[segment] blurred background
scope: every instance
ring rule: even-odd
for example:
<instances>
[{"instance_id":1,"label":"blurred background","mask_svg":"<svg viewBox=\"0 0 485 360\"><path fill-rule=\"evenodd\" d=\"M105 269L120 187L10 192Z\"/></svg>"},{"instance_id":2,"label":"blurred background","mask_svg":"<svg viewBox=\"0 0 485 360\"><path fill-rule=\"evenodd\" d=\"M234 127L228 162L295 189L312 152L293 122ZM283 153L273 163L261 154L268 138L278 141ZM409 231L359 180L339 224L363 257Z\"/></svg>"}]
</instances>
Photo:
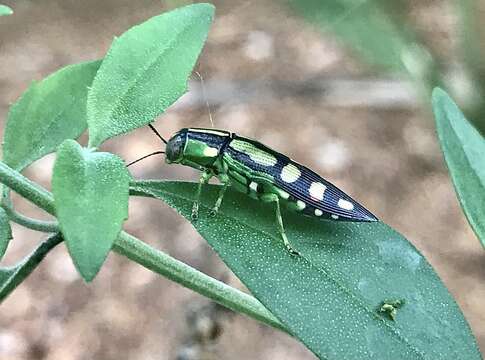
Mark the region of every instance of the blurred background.
<instances>
[{"instance_id":1,"label":"blurred background","mask_svg":"<svg viewBox=\"0 0 485 360\"><path fill-rule=\"evenodd\" d=\"M429 105L430 89L437 84L446 88L462 106L471 120L483 131L485 107L481 95L485 80L484 45L485 27L480 27L485 9L485 1L401 0L367 0L218 1L216 18L196 69L205 77L205 91L216 126L257 139L307 165L356 198L415 245L431 263L461 307L483 351L485 347L485 317L482 306L485 295L485 253L469 227L459 207L439 149ZM220 308L199 295L150 272L113 253L92 284L86 285L76 273L63 244L50 253L40 267L0 306L0 359L166 359L189 360L232 359L314 359L313 355L292 338L251 320ZM0 118L2 131L9 107L34 79L38 80L65 65L103 57L114 36L156 14L191 2L185 1L70 0L18 1L3 1L14 9L14 15L0 18ZM235 287L245 289L193 229L162 202L134 197L130 203L130 218L124 228L150 244ZM165 138L184 126L210 127L209 115L198 77L194 76L190 85L191 91L156 121L155 125ZM160 148L160 141L145 127L123 137L108 141L103 147L130 161ZM164 165L161 158L150 158L130 168L136 178L197 179L197 174L189 168ZM14 225L14 238L1 265L13 264L25 255L45 236ZM26 169L25 174L48 188L54 156L50 155ZM16 197L17 208L30 216L47 217Z\"/></svg>"}]
</instances>

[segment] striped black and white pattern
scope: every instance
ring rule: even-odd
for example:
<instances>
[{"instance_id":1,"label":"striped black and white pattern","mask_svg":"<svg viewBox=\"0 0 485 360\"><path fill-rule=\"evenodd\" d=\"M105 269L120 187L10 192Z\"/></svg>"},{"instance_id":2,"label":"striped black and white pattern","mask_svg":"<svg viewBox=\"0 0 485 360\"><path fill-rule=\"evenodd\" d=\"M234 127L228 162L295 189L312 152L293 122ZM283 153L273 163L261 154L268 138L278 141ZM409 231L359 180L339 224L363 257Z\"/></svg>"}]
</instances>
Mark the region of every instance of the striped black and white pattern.
<instances>
[{"instance_id":1,"label":"striped black and white pattern","mask_svg":"<svg viewBox=\"0 0 485 360\"><path fill-rule=\"evenodd\" d=\"M224 149L225 155L249 168L251 172L244 171L241 175L249 176L248 182L254 190L265 186L263 178L267 174L267 181L280 190L278 193L283 199L296 204L296 208L306 215L348 221L374 221L378 220L372 213L335 186L308 168L291 160L286 156L271 149L256 141L240 137L233 133L231 142ZM254 152L254 148L261 152L260 156L240 150L240 147L234 147L230 144L235 140L253 145L250 150ZM268 157L271 161L266 160Z\"/></svg>"}]
</instances>

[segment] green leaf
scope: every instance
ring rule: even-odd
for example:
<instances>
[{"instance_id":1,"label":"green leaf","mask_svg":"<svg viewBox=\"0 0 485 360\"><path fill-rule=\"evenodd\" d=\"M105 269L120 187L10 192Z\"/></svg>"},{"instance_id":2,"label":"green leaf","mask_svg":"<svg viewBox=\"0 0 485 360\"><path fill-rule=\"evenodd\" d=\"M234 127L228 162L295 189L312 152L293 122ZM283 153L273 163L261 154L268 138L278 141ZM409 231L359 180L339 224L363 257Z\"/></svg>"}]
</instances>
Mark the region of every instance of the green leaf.
<instances>
[{"instance_id":1,"label":"green leaf","mask_svg":"<svg viewBox=\"0 0 485 360\"><path fill-rule=\"evenodd\" d=\"M3 256L12 237L11 229L9 219L4 209L0 207L0 260L1 260Z\"/></svg>"},{"instance_id":2,"label":"green leaf","mask_svg":"<svg viewBox=\"0 0 485 360\"><path fill-rule=\"evenodd\" d=\"M61 242L62 238L61 234L56 234L51 236L37 247L33 252L17 265L13 267L5 268L0 267L0 303L24 280L27 278L46 256L48 252Z\"/></svg>"},{"instance_id":3,"label":"green leaf","mask_svg":"<svg viewBox=\"0 0 485 360\"><path fill-rule=\"evenodd\" d=\"M0 16L8 15L12 15L13 14L13 10L9 7L5 5L0 5Z\"/></svg>"},{"instance_id":4,"label":"green leaf","mask_svg":"<svg viewBox=\"0 0 485 360\"><path fill-rule=\"evenodd\" d=\"M485 140L482 136L467 120L452 99L441 88L436 88L433 92L432 100L438 135L447 165L462 208L471 226L485 248L485 198Z\"/></svg>"},{"instance_id":5,"label":"green leaf","mask_svg":"<svg viewBox=\"0 0 485 360\"><path fill-rule=\"evenodd\" d=\"M89 282L95 277L103 263L128 214L128 193L130 176L122 160L113 154L96 152L83 148L76 142L72 140L66 140L58 149L52 181L52 187L57 217L69 251L75 265L84 279Z\"/></svg>"},{"instance_id":6,"label":"green leaf","mask_svg":"<svg viewBox=\"0 0 485 360\"><path fill-rule=\"evenodd\" d=\"M410 55L407 50L414 40L410 31L400 24L396 24L396 21L383 10L378 1L374 0L365 1L357 0L289 0L290 5L307 20L327 32L331 31L344 43L356 51L368 64L380 66L392 71L404 71L403 56Z\"/></svg>"},{"instance_id":7,"label":"green leaf","mask_svg":"<svg viewBox=\"0 0 485 360\"><path fill-rule=\"evenodd\" d=\"M212 5L200 3L188 6L154 17L143 23L130 29L114 41L94 81L88 96L88 105L89 147L97 147L107 139L146 125L162 113L186 91L188 78L205 41L213 17L214 9Z\"/></svg>"},{"instance_id":8,"label":"green leaf","mask_svg":"<svg viewBox=\"0 0 485 360\"><path fill-rule=\"evenodd\" d=\"M350 223L318 220L287 212L283 215L288 237L302 256L291 256L284 247L276 226L273 207L252 200L244 194L228 191L219 214L215 218L207 215L217 196L218 186L209 185L204 188L199 220L193 225L255 296L298 338L321 359L481 359L480 355L469 327L456 303L431 267L417 250L397 232L382 223ZM136 182L132 188L136 194L161 198L189 220L196 185L191 183L163 182ZM392 308L394 319L383 311Z\"/></svg>"},{"instance_id":9,"label":"green leaf","mask_svg":"<svg viewBox=\"0 0 485 360\"><path fill-rule=\"evenodd\" d=\"M34 161L55 150L59 144L66 139L79 137L86 128L86 112L87 92L102 61L93 61L67 66L38 82L34 82L20 98L17 102L12 105L9 112L5 131L3 148L4 160L9 166L19 171L23 169Z\"/></svg>"}]
</instances>

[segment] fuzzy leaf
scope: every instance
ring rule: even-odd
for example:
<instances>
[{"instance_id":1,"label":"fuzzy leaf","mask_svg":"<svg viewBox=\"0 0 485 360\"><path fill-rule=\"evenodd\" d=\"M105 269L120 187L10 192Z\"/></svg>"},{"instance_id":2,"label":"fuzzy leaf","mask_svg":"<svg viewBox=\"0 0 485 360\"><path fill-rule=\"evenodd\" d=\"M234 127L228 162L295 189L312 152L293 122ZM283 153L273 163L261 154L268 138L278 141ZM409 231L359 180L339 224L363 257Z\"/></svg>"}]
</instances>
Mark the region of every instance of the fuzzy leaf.
<instances>
[{"instance_id":1,"label":"fuzzy leaf","mask_svg":"<svg viewBox=\"0 0 485 360\"><path fill-rule=\"evenodd\" d=\"M9 219L4 209L0 208L0 260L1 260L3 256L12 237L11 229Z\"/></svg>"},{"instance_id":2,"label":"fuzzy leaf","mask_svg":"<svg viewBox=\"0 0 485 360\"><path fill-rule=\"evenodd\" d=\"M471 226L485 248L485 139L467 120L454 102L443 90L436 88L433 93L433 108L435 116L438 134L442 149L460 204Z\"/></svg>"},{"instance_id":3,"label":"fuzzy leaf","mask_svg":"<svg viewBox=\"0 0 485 360\"><path fill-rule=\"evenodd\" d=\"M82 148L78 143L72 140L66 140L58 149L53 175L52 184L56 214L70 254L79 272L86 281L91 281L97 274L121 229L122 224L128 214L128 190L130 177L123 161L113 154L97 152Z\"/></svg>"},{"instance_id":4,"label":"fuzzy leaf","mask_svg":"<svg viewBox=\"0 0 485 360\"><path fill-rule=\"evenodd\" d=\"M0 267L0 303L21 283L30 275L45 257L48 253L51 250L62 241L62 237L59 233L51 236L37 247L32 253L15 266L6 268L4 267Z\"/></svg>"},{"instance_id":5,"label":"fuzzy leaf","mask_svg":"<svg viewBox=\"0 0 485 360\"><path fill-rule=\"evenodd\" d=\"M151 122L182 95L187 90L187 81L204 43L213 17L214 9L212 5L200 3L177 9L153 18L129 30L114 41L94 81L88 97L88 122L90 137L89 141L90 147L97 147L107 139L146 125Z\"/></svg>"},{"instance_id":6,"label":"fuzzy leaf","mask_svg":"<svg viewBox=\"0 0 485 360\"><path fill-rule=\"evenodd\" d=\"M53 151L66 139L73 139L79 137L86 128L86 112L87 92L102 61L93 61L67 66L38 82L34 82L11 107L9 112L5 131L3 148L4 160L9 166L19 171L23 169L34 161Z\"/></svg>"},{"instance_id":7,"label":"fuzzy leaf","mask_svg":"<svg viewBox=\"0 0 485 360\"><path fill-rule=\"evenodd\" d=\"M219 186L209 185L204 188L199 220L193 225L262 304L284 323L287 328L321 359L481 359L480 354L469 327L456 303L431 267L417 250L397 232L382 223L350 223L318 220L287 212L282 213L289 239L302 256L291 256L284 247L275 223L273 207L250 199L245 194L228 191L219 214L212 218L208 214L216 198ZM136 194L161 198L189 220L196 184L158 181L154 182L137 182L132 188ZM392 320L390 307L399 304Z\"/></svg>"}]
</instances>

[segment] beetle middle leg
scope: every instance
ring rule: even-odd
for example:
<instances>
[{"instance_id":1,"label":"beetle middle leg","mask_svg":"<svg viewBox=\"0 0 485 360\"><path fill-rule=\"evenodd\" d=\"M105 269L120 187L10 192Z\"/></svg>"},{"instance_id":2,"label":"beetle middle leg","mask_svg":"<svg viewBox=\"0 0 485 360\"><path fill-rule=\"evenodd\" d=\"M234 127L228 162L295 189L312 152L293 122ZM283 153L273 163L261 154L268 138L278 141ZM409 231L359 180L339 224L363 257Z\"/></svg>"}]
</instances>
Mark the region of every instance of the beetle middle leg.
<instances>
[{"instance_id":1,"label":"beetle middle leg","mask_svg":"<svg viewBox=\"0 0 485 360\"><path fill-rule=\"evenodd\" d=\"M227 189L230 185L230 181L229 176L228 176L224 174L219 174L218 177L222 185L219 191L217 200L216 201L213 207L210 212L210 215L214 217L215 216L216 216L222 203L223 198L225 193Z\"/></svg>"},{"instance_id":2,"label":"beetle middle leg","mask_svg":"<svg viewBox=\"0 0 485 360\"><path fill-rule=\"evenodd\" d=\"M272 194L263 194L260 199L260 200L264 202L275 203L276 217L277 222L279 231L285 245L290 254L295 255L300 255L298 251L295 250L289 241L286 235L284 227L281 213L280 202L278 195L270 193Z\"/></svg>"},{"instance_id":3,"label":"beetle middle leg","mask_svg":"<svg viewBox=\"0 0 485 360\"><path fill-rule=\"evenodd\" d=\"M199 205L201 193L203 185L207 184L212 177L213 177L213 173L211 171L205 170L204 170L201 175L198 185L192 209L192 213L191 216L192 220L196 221L198 218Z\"/></svg>"}]
</instances>

